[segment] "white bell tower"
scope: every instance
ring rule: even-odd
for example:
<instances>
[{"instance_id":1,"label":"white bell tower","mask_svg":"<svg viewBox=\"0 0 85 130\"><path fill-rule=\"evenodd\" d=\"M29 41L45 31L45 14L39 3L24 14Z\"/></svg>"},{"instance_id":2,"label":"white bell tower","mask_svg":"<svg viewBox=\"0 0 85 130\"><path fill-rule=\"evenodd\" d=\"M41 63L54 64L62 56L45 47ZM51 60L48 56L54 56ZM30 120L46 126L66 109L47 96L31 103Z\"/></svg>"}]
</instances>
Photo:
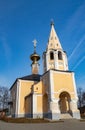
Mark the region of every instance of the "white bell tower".
<instances>
[{"instance_id":1,"label":"white bell tower","mask_svg":"<svg viewBox=\"0 0 85 130\"><path fill-rule=\"evenodd\" d=\"M43 53L43 60L44 68L44 72L48 71L49 69L53 69L67 71L68 69L68 64L67 57L65 51L63 51L61 44L57 35L54 28L54 24L55 23L51 22L51 30L48 42L46 51Z\"/></svg>"}]
</instances>

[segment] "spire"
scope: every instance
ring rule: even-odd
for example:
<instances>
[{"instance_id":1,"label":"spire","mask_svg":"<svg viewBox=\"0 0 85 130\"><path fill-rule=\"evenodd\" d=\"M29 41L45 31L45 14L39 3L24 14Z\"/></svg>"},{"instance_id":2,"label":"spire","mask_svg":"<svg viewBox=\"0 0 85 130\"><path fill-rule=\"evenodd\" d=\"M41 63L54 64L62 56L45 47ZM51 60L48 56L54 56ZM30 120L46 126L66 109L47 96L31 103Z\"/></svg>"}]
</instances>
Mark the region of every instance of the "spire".
<instances>
[{"instance_id":1,"label":"spire","mask_svg":"<svg viewBox=\"0 0 85 130\"><path fill-rule=\"evenodd\" d=\"M51 29L48 43L48 49L62 49L59 39L54 28L54 23L52 19L51 24Z\"/></svg>"}]
</instances>

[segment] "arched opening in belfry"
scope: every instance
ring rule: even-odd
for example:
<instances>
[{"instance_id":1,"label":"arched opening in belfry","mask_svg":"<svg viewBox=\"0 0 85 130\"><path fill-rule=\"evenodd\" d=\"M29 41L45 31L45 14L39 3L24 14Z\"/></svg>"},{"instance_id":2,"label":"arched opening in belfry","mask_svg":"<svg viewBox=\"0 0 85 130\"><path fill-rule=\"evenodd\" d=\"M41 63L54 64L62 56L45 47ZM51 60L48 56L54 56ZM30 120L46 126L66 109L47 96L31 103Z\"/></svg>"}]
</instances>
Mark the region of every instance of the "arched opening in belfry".
<instances>
[{"instance_id":1,"label":"arched opening in belfry","mask_svg":"<svg viewBox=\"0 0 85 130\"><path fill-rule=\"evenodd\" d=\"M58 51L58 60L62 60L62 52L60 51Z\"/></svg>"},{"instance_id":2,"label":"arched opening in belfry","mask_svg":"<svg viewBox=\"0 0 85 130\"><path fill-rule=\"evenodd\" d=\"M50 60L54 60L54 53L52 52L50 52Z\"/></svg>"},{"instance_id":3,"label":"arched opening in belfry","mask_svg":"<svg viewBox=\"0 0 85 130\"><path fill-rule=\"evenodd\" d=\"M61 93L59 97L60 101L59 99L59 105L61 113L69 113L70 111L70 104L71 98L69 93L64 91L64 92Z\"/></svg>"}]
</instances>

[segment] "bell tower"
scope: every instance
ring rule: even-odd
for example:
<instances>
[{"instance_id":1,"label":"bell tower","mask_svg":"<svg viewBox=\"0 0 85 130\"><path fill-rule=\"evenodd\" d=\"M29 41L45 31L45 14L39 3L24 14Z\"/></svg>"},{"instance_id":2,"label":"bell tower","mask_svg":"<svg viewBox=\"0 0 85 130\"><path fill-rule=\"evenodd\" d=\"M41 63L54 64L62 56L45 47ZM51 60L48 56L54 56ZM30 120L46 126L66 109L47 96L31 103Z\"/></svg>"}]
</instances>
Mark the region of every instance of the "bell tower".
<instances>
[{"instance_id":1,"label":"bell tower","mask_svg":"<svg viewBox=\"0 0 85 130\"><path fill-rule=\"evenodd\" d=\"M35 40L33 41L34 45L34 52L35 53L31 54L30 58L32 61L31 68L32 66L32 74L38 74L39 72L39 65L38 61L40 60L40 56L36 53L36 45L37 41Z\"/></svg>"},{"instance_id":2,"label":"bell tower","mask_svg":"<svg viewBox=\"0 0 85 130\"><path fill-rule=\"evenodd\" d=\"M67 52L63 51L61 44L54 28L54 23L52 20L51 24L51 28L50 35L49 37L46 51L43 53L43 57L44 71L45 72L51 69L59 70L63 70L64 71L68 70L68 65L66 53Z\"/></svg>"},{"instance_id":3,"label":"bell tower","mask_svg":"<svg viewBox=\"0 0 85 130\"><path fill-rule=\"evenodd\" d=\"M63 49L60 42L58 37L55 31L54 24L55 23L51 22L51 29L46 50L43 54L44 73L43 80L45 84L45 85L48 89L45 91L47 92L49 101L48 114L49 117L47 118L54 119L58 119L63 118L63 114L68 114L72 116L74 118L80 119L80 115L79 111L77 107L78 96L77 95L75 79L74 72L68 70L68 64L66 52Z\"/></svg>"}]
</instances>

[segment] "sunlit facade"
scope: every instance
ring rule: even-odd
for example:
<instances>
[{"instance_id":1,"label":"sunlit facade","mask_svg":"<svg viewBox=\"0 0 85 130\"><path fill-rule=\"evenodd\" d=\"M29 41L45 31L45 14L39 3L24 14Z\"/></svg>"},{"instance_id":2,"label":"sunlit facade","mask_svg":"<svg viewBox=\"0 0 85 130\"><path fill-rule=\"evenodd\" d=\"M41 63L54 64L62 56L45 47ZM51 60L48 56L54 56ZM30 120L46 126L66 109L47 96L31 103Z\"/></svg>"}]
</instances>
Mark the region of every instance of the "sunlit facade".
<instances>
[{"instance_id":1,"label":"sunlit facade","mask_svg":"<svg viewBox=\"0 0 85 130\"><path fill-rule=\"evenodd\" d=\"M51 24L51 29L49 37L48 42L46 49L43 53L43 59L42 57L43 63L43 71L44 71L42 75L39 74L39 64L38 62L40 58L36 51L36 41L34 41L34 52L30 57L30 58L32 61L31 67L32 69L32 74L21 78L16 79L16 80L10 89L12 100L11 111L11 115L14 117L21 117L40 118L48 118L54 120L64 118L74 118L78 119L80 118L80 114L78 109L77 106L78 97L77 95L75 79L74 72L68 70L68 61L66 52L63 49L60 42L55 30L53 21Z\"/></svg>"}]
</instances>

